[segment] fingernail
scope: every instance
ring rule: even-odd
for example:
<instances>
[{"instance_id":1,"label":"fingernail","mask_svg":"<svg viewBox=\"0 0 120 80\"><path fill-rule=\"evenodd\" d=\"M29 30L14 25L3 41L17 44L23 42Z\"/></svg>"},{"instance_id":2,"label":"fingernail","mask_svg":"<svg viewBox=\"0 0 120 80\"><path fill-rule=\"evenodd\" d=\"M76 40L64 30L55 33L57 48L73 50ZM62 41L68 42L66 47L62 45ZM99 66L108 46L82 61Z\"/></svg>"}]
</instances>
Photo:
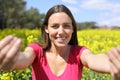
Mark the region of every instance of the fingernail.
<instances>
[{"instance_id":1,"label":"fingernail","mask_svg":"<svg viewBox=\"0 0 120 80\"><path fill-rule=\"evenodd\" d=\"M17 39L17 43L21 43L21 39Z\"/></svg>"},{"instance_id":2,"label":"fingernail","mask_svg":"<svg viewBox=\"0 0 120 80\"><path fill-rule=\"evenodd\" d=\"M11 38L14 36L10 35L7 37Z\"/></svg>"}]
</instances>

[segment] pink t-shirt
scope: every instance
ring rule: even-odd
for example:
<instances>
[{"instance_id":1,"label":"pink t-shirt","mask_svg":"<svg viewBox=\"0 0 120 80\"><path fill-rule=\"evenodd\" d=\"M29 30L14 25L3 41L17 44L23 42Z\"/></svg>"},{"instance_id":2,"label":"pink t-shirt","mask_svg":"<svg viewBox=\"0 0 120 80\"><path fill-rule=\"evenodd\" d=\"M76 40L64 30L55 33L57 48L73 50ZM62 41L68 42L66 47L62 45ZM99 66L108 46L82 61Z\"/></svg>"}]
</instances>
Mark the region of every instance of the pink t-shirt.
<instances>
[{"instance_id":1,"label":"pink t-shirt","mask_svg":"<svg viewBox=\"0 0 120 80\"><path fill-rule=\"evenodd\" d=\"M59 76L56 76L55 73L54 75L50 69L49 65L48 65L45 53L43 51L42 47L40 45L36 44L32 44L28 46L33 48L36 55L36 57L33 63L32 64L32 80L80 80L82 76L82 72L83 66L80 59L80 56L83 50L87 48L83 46L71 46L70 51L70 52L66 68L63 73Z\"/></svg>"}]
</instances>

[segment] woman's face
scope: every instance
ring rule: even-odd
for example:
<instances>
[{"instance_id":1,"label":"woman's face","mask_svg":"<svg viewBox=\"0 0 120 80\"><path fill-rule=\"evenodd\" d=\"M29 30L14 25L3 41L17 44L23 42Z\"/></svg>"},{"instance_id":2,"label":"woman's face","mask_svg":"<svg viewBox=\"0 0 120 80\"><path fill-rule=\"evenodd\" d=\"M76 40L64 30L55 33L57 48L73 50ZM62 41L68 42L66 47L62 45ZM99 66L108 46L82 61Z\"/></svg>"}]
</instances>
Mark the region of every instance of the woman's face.
<instances>
[{"instance_id":1,"label":"woman's face","mask_svg":"<svg viewBox=\"0 0 120 80\"><path fill-rule=\"evenodd\" d=\"M55 13L51 15L48 21L48 26L46 26L45 30L47 34L48 32L49 36L49 37L51 41L52 46L62 47L66 46L69 42L71 38L73 31L72 21L70 17L65 13L63 12L59 12L61 13Z\"/></svg>"}]
</instances>

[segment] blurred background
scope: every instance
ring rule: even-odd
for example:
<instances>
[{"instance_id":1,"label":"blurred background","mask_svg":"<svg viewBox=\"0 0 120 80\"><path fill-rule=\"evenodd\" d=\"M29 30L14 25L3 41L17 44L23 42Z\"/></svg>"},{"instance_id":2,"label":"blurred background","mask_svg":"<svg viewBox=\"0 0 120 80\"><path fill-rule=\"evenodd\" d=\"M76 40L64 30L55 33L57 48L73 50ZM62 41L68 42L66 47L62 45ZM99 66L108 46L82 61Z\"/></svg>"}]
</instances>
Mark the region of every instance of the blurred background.
<instances>
[{"instance_id":1,"label":"blurred background","mask_svg":"<svg viewBox=\"0 0 120 80\"><path fill-rule=\"evenodd\" d=\"M48 0L12 0L0 0L0 29L4 29L9 27L10 28L26 28L31 29L40 28L45 15L48 9L57 4L63 4L69 8L72 11L73 15L74 16L78 26L78 30L81 29L92 29L97 28L114 29L119 29L120 27L120 7L120 1L118 0Z\"/></svg>"},{"instance_id":2,"label":"blurred background","mask_svg":"<svg viewBox=\"0 0 120 80\"><path fill-rule=\"evenodd\" d=\"M120 45L120 0L0 0L0 40L4 37L8 35L12 35L18 37L22 39L21 50L24 50L26 46L34 42L36 42L40 43L41 41L41 34L40 29L46 13L48 9L57 4L63 4L68 7L71 11L77 23L77 25L78 33L77 31L78 37L79 45L88 47L94 54L104 53L113 47ZM31 67L30 65L27 69L23 70L18 70L6 72L4 71L0 71L0 80L31 80ZM82 80L113 80L110 78L112 78L110 74L104 74L95 72L88 69L84 67L82 76Z\"/></svg>"}]
</instances>

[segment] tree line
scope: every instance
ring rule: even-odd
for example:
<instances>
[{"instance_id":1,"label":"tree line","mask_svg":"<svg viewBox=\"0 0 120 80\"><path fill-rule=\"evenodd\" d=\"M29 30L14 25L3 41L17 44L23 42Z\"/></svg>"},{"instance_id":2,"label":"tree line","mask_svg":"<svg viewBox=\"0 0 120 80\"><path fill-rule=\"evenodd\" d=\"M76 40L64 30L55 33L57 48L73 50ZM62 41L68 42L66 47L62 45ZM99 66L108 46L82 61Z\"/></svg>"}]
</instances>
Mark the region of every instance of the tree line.
<instances>
[{"instance_id":1,"label":"tree line","mask_svg":"<svg viewBox=\"0 0 120 80\"><path fill-rule=\"evenodd\" d=\"M45 16L45 14L44 13L40 13L38 10L38 9L32 7L28 10L26 10L26 1L24 0L9 0L11 1L5 0L0 0L0 29L11 28L26 28L31 29L40 28ZM92 29L98 28L100 27L96 26L96 22L81 22L83 23L77 22L77 24L78 30L83 29L89 29L93 28Z\"/></svg>"},{"instance_id":2,"label":"tree line","mask_svg":"<svg viewBox=\"0 0 120 80\"><path fill-rule=\"evenodd\" d=\"M9 0L11 1L7 0L0 0L0 29L9 28L7 27L12 28L27 28L31 29L35 28L39 28L41 24L44 17L44 14L43 13L39 13L39 12L36 8L32 8L32 7L28 10L26 10L25 5L26 7L26 2L23 0Z\"/></svg>"}]
</instances>

